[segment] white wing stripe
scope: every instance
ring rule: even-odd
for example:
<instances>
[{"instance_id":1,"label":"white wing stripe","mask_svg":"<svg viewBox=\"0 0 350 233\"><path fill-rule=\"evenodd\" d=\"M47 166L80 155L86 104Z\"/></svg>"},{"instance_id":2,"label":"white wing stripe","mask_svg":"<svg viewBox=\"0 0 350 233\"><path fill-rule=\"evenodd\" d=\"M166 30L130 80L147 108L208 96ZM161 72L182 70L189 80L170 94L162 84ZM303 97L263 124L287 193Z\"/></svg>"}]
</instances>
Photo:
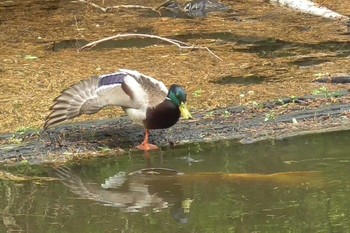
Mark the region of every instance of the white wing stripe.
<instances>
[{"instance_id":1,"label":"white wing stripe","mask_svg":"<svg viewBox=\"0 0 350 233\"><path fill-rule=\"evenodd\" d=\"M102 92L110 90L118 86L122 86L121 85L120 83L116 84L106 85L100 86L100 87L96 89L96 94L102 94Z\"/></svg>"}]
</instances>

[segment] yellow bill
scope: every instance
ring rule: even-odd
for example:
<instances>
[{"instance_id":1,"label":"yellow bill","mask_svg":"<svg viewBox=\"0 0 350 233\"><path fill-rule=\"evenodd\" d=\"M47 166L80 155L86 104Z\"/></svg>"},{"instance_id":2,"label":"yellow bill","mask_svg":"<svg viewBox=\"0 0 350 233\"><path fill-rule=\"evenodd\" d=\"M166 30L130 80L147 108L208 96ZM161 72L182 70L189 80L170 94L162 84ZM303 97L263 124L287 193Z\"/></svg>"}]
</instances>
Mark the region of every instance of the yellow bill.
<instances>
[{"instance_id":1,"label":"yellow bill","mask_svg":"<svg viewBox=\"0 0 350 233\"><path fill-rule=\"evenodd\" d=\"M181 116L185 119L192 119L192 117L188 109L186 104L183 102L182 101L179 107L181 114Z\"/></svg>"}]
</instances>

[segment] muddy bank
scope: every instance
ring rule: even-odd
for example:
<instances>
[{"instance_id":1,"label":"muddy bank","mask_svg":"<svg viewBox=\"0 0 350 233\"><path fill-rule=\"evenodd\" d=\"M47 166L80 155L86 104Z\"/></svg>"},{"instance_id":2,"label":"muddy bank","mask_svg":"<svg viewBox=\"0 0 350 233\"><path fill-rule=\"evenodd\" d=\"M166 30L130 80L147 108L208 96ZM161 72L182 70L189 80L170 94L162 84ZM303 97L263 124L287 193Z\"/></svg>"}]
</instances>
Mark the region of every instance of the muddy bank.
<instances>
[{"instance_id":1,"label":"muddy bank","mask_svg":"<svg viewBox=\"0 0 350 233\"><path fill-rule=\"evenodd\" d=\"M222 140L236 140L242 143L251 143L262 140L277 140L299 135L349 129L350 125L350 99L349 90L324 94L307 96L300 98L288 98L271 101L261 105L246 107L238 106L206 112L193 114L194 119L189 121L182 120L172 128L164 130L152 130L151 141L166 150L174 146L184 145ZM26 132L4 135L0 136L0 162L12 162L27 161L31 163L60 163L76 159L107 155L118 155L128 153L143 140L143 129L135 125L126 117L112 119L63 125L45 132Z\"/></svg>"}]
</instances>

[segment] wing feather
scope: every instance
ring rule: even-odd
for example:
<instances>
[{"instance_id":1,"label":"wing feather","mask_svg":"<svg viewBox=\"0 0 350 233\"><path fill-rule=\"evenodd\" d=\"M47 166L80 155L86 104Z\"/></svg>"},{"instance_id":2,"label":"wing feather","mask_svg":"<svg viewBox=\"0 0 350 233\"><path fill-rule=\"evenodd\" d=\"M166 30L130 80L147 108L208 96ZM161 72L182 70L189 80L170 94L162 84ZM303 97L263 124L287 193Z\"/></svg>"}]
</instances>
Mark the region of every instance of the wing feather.
<instances>
[{"instance_id":1,"label":"wing feather","mask_svg":"<svg viewBox=\"0 0 350 233\"><path fill-rule=\"evenodd\" d=\"M121 69L119 72L114 73L91 78L80 82L63 91L54 101L54 105L50 108L51 112L46 119L44 129L48 128L68 120L79 116L83 114L92 114L97 112L103 108L111 105L120 106L124 109L133 109L141 111L145 111L147 107L156 105L162 102L165 98L168 91L163 82L157 80L151 77L132 70Z\"/></svg>"}]
</instances>

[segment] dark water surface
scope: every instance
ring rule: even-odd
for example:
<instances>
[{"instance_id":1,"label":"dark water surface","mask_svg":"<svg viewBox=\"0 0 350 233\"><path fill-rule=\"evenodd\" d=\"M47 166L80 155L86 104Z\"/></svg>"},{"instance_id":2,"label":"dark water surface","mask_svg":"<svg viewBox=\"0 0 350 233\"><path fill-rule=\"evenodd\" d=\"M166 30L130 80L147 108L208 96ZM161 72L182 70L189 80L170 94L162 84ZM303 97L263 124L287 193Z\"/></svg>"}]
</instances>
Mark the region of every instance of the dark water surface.
<instances>
[{"instance_id":1,"label":"dark water surface","mask_svg":"<svg viewBox=\"0 0 350 233\"><path fill-rule=\"evenodd\" d=\"M47 168L43 173L50 176L62 177L62 181L16 183L8 181L0 181L0 211L1 215L0 232L123 232L349 232L350 228L349 212L350 204L349 140L350 132L340 132L320 135L305 136L279 141L266 141L248 145L243 145L232 142L220 142L213 144L200 144L167 149L162 152L151 152L151 160L146 160L141 152L129 156L94 159L83 163L57 169ZM129 174L132 172L151 167L174 169L182 173L176 173L171 170L152 170L152 175Z\"/></svg>"}]
</instances>

